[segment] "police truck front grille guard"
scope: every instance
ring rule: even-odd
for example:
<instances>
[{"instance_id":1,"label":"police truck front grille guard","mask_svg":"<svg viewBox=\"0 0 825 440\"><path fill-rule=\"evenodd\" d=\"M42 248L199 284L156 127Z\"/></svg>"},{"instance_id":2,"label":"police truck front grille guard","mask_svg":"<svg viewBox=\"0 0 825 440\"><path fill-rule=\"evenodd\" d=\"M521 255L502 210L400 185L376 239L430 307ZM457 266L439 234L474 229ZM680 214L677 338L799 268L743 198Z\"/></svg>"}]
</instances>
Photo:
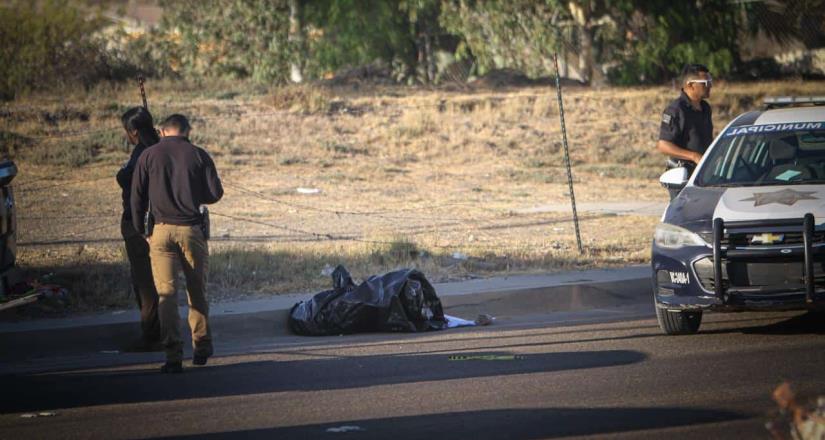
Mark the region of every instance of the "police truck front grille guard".
<instances>
[{"instance_id":1,"label":"police truck front grille guard","mask_svg":"<svg viewBox=\"0 0 825 440\"><path fill-rule=\"evenodd\" d=\"M782 227L800 227L803 239L803 272L806 302L811 304L814 299L815 285L814 281L815 277L813 268L814 258L813 251L814 227L814 215L808 212L802 219L787 219L773 220L769 224L764 221L738 221L725 223L723 219L717 218L713 220L713 269L714 293L725 304L728 300L728 290L722 284L722 271L723 259L737 258L747 258L748 254L753 255L747 252L739 253L729 247L722 249L722 243L725 238L725 231L734 232L738 229L744 229L763 228L767 226Z\"/></svg>"}]
</instances>

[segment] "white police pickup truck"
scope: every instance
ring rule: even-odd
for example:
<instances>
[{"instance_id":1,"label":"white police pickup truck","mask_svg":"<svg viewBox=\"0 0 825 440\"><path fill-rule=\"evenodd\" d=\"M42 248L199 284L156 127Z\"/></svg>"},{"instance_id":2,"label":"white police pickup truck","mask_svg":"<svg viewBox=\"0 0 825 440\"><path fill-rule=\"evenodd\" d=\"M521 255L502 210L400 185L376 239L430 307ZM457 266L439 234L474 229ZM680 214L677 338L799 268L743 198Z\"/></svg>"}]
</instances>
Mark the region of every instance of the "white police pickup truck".
<instances>
[{"instance_id":1,"label":"white police pickup truck","mask_svg":"<svg viewBox=\"0 0 825 440\"><path fill-rule=\"evenodd\" d=\"M825 306L825 97L819 98L782 98L766 100L767 110L744 113L734 119L716 138L691 177L685 168L670 169L659 180L669 188L682 188L678 196L672 200L656 229L652 247L652 277L657 318L661 329L668 334L690 334L698 331L703 311L727 311L808 309Z\"/></svg>"}]
</instances>

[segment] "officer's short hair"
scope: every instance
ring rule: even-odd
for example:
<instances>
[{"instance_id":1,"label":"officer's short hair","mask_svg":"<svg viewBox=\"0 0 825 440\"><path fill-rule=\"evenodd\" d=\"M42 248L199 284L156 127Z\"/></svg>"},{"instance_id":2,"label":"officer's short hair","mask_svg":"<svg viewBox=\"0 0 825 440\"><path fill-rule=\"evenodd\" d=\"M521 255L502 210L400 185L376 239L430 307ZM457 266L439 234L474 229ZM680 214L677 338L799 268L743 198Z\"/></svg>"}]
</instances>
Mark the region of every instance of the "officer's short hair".
<instances>
[{"instance_id":1,"label":"officer's short hair","mask_svg":"<svg viewBox=\"0 0 825 440\"><path fill-rule=\"evenodd\" d=\"M165 119L161 124L161 128L166 129L171 128L175 128L180 133L186 133L191 130L191 126L187 118L180 114L172 114Z\"/></svg>"},{"instance_id":2,"label":"officer's short hair","mask_svg":"<svg viewBox=\"0 0 825 440\"><path fill-rule=\"evenodd\" d=\"M704 65L700 64L686 64L682 70L681 75L681 83L683 84L689 80L694 79L700 79L700 73L710 73L708 68Z\"/></svg>"}]
</instances>

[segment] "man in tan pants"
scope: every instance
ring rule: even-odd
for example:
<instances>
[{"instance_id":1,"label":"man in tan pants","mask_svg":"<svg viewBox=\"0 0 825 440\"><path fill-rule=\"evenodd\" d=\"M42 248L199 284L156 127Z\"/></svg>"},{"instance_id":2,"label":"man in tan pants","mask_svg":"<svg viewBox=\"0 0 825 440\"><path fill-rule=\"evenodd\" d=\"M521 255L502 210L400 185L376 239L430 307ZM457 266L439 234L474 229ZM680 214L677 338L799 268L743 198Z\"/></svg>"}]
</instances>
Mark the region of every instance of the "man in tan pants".
<instances>
[{"instance_id":1,"label":"man in tan pants","mask_svg":"<svg viewBox=\"0 0 825 440\"><path fill-rule=\"evenodd\" d=\"M193 365L205 365L213 350L208 321L209 308L205 292L208 267L208 248L200 206L217 202L223 196L223 189L213 161L205 151L191 144L187 138L191 128L188 121L183 115L172 115L161 124L162 141L143 153L138 161L132 183L131 207L135 229L149 236L151 262L154 280L159 296L158 310L160 321L161 339L166 351L166 362L160 370L165 373L182 373L183 346L175 285L176 264L180 264L185 276L189 307L188 319L192 334ZM149 206L156 223L152 231L145 231L143 220Z\"/></svg>"},{"instance_id":2,"label":"man in tan pants","mask_svg":"<svg viewBox=\"0 0 825 440\"><path fill-rule=\"evenodd\" d=\"M208 263L208 246L199 226L191 226L156 223L150 241L150 253L153 274L159 297L158 311L161 324L161 333L167 356L167 363L182 363L183 349L175 283L176 273L175 266L179 261L185 277L189 308L188 320L192 335L193 351L193 363L202 365L206 363L206 359L213 354L212 342L208 322L209 307L206 297L206 286Z\"/></svg>"}]
</instances>

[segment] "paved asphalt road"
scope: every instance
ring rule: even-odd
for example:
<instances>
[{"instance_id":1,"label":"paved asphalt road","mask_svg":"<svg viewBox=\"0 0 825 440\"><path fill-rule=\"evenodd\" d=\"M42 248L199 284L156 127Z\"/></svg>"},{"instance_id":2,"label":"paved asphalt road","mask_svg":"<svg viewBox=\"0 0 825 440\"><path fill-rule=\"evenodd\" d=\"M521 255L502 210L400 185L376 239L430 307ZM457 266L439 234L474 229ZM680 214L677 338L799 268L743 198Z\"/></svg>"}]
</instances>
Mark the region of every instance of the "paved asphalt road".
<instances>
[{"instance_id":1,"label":"paved asphalt road","mask_svg":"<svg viewBox=\"0 0 825 440\"><path fill-rule=\"evenodd\" d=\"M825 395L825 327L821 316L796 313L707 315L700 335L667 338L660 333L648 303L629 307L619 306L562 313L512 313L489 327L467 328L427 334L367 334L325 338L273 337L250 340L232 354L214 357L205 368L188 367L184 375L157 374L159 354L79 356L67 354L49 364L49 355L31 364L46 371L0 375L0 438L200 438L335 439L358 438L399 439L530 439L567 437L616 438L770 438L764 426L774 408L769 395L780 379L790 379L804 396ZM97 367L76 370L67 359L84 359ZM8 337L0 340L0 347L8 347ZM465 312L470 313L473 306L467 302ZM23 417L44 412L47 416Z\"/></svg>"}]
</instances>

